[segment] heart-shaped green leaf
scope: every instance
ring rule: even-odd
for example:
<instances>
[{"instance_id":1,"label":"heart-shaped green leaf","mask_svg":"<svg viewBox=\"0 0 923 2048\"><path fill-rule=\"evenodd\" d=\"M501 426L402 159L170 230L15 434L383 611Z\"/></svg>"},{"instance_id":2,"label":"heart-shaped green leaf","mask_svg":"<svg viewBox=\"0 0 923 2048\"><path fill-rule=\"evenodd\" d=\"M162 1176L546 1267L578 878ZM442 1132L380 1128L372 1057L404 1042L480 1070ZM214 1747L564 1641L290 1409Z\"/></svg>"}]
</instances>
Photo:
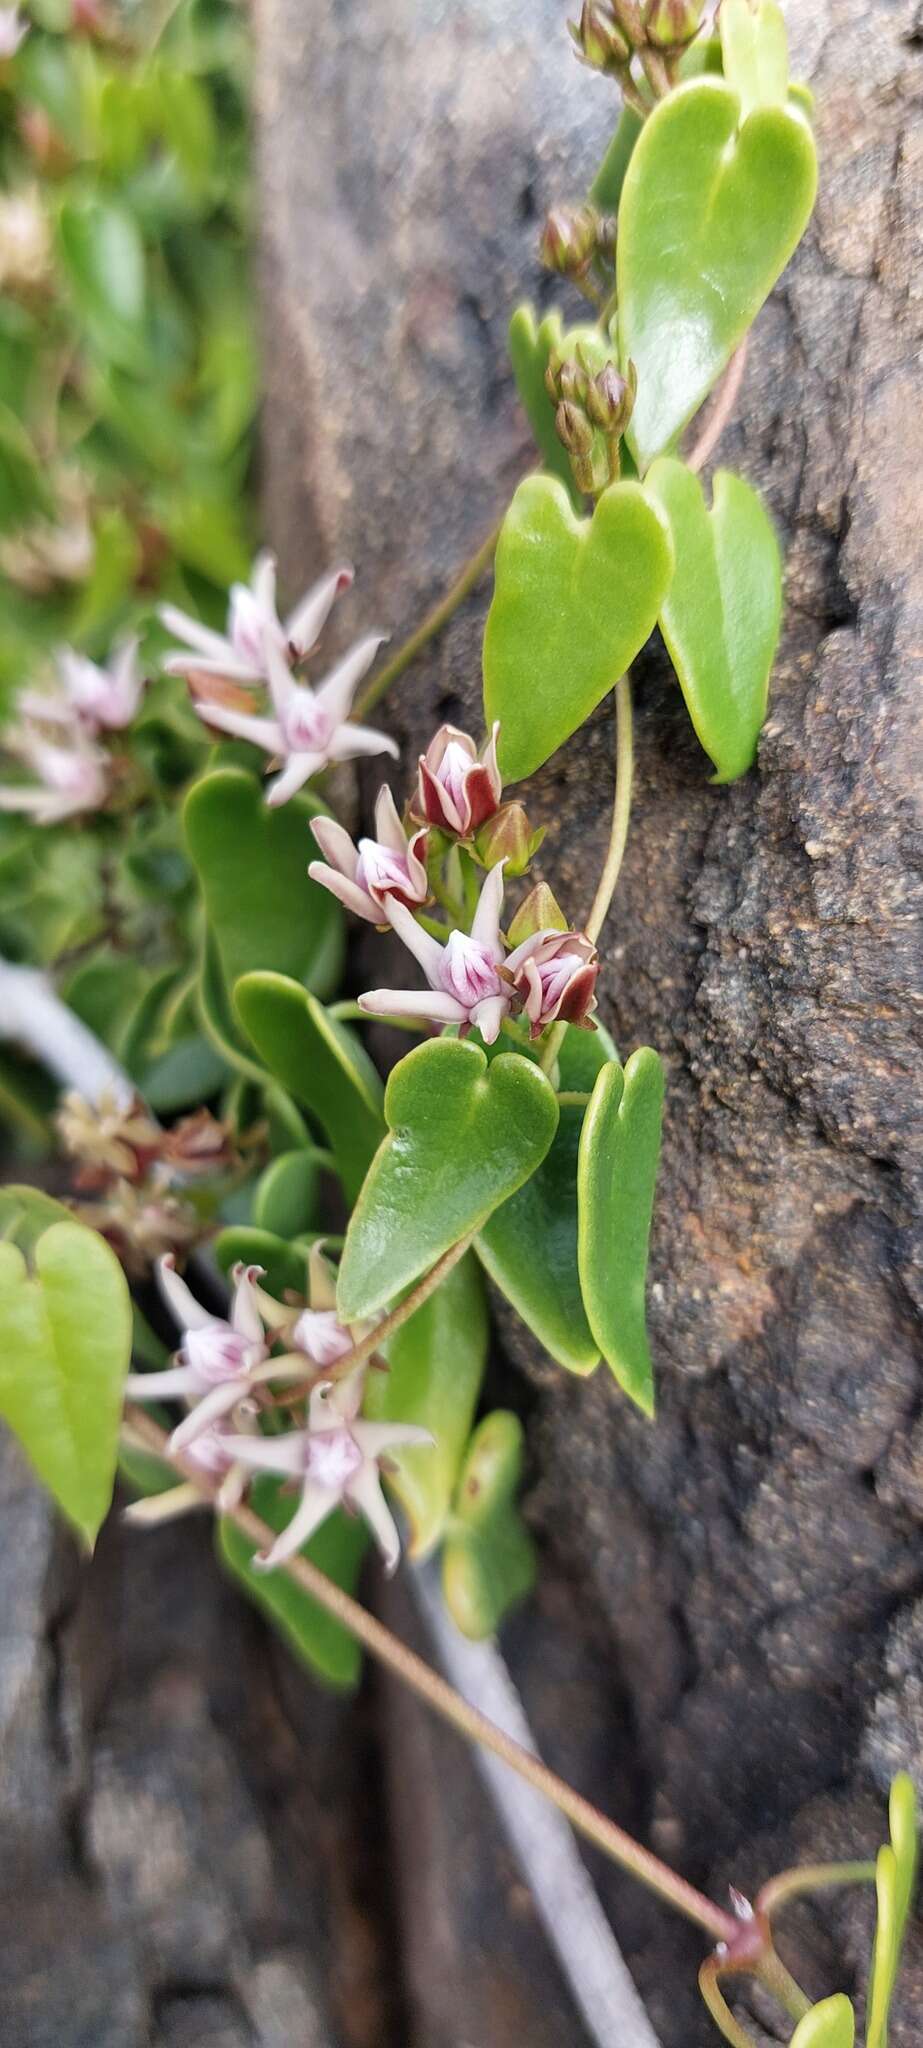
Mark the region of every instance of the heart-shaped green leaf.
<instances>
[{"instance_id":1,"label":"heart-shaped green leaf","mask_svg":"<svg viewBox=\"0 0 923 2048\"><path fill-rule=\"evenodd\" d=\"M394 1450L388 1453L387 1483L406 1512L411 1528L411 1555L420 1559L430 1554L443 1533L470 1430L487 1357L488 1329L483 1283L472 1255L466 1255L442 1283L389 1341L385 1349L389 1372L369 1372L363 1414L374 1421L413 1423L430 1430L435 1444Z\"/></svg>"},{"instance_id":2,"label":"heart-shaped green leaf","mask_svg":"<svg viewBox=\"0 0 923 2048\"><path fill-rule=\"evenodd\" d=\"M575 1373L588 1374L599 1362L600 1351L590 1329L584 1309L577 1263L577 1162L585 1108L562 1104L557 1132L547 1156L525 1184L489 1218L475 1246L488 1273L553 1359ZM612 1041L602 1028L592 1033L569 1026L557 1057L561 1090L590 1093L603 1066L617 1057Z\"/></svg>"},{"instance_id":3,"label":"heart-shaped green leaf","mask_svg":"<svg viewBox=\"0 0 923 2048\"><path fill-rule=\"evenodd\" d=\"M673 569L673 552L667 523L658 505L637 482L616 482L600 496L591 519L577 520L562 484L548 476L530 476L518 487L503 523L496 556L494 592L484 640L484 700L487 723L500 720L499 761L505 778L514 781L530 774L574 733L626 670L647 639L661 610Z\"/></svg>"},{"instance_id":4,"label":"heart-shaped green leaf","mask_svg":"<svg viewBox=\"0 0 923 2048\"><path fill-rule=\"evenodd\" d=\"M814 202L817 173L815 144L807 121L795 106L758 107L740 126L740 98L724 81L705 76L678 87L654 109L634 150L625 179L620 209L617 266L622 363L635 362L639 388L628 439L642 475L656 455L666 451L705 397L770 292L803 233Z\"/></svg>"},{"instance_id":5,"label":"heart-shaped green leaf","mask_svg":"<svg viewBox=\"0 0 923 2048\"><path fill-rule=\"evenodd\" d=\"M557 352L568 358L575 358L579 346L583 360L594 373L618 358L617 342L606 337L598 325L581 324L564 332L560 313L555 309L537 324L533 307L524 303L513 313L508 332L509 354L519 395L547 470L564 484L576 512L580 512L584 500L574 481L572 466L555 428L555 408L543 382L551 353Z\"/></svg>"},{"instance_id":6,"label":"heart-shaped green leaf","mask_svg":"<svg viewBox=\"0 0 923 2048\"><path fill-rule=\"evenodd\" d=\"M376 1154L350 1221L339 1273L338 1302L341 1317L349 1323L378 1313L464 1236L482 1226L491 1212L526 1180L548 1152L558 1122L558 1107L553 1088L534 1063L516 1054L503 1054L490 1063L477 1045L446 1039L419 1045L393 1068L385 1092L385 1114L390 1132Z\"/></svg>"},{"instance_id":7,"label":"heart-shaped green leaf","mask_svg":"<svg viewBox=\"0 0 923 2048\"><path fill-rule=\"evenodd\" d=\"M892 1783L889 1803L890 1843L880 1849L875 1870L878 1910L866 2023L866 2048L888 2048L888 2026L891 2003L899 1969L902 1945L914 1887L918 1851L916 1796L913 1782L907 1773L899 1773Z\"/></svg>"},{"instance_id":8,"label":"heart-shaped green leaf","mask_svg":"<svg viewBox=\"0 0 923 2048\"><path fill-rule=\"evenodd\" d=\"M325 1163L329 1164L329 1156L311 1147L283 1153L271 1161L262 1174L256 1188L253 1203L253 1224L286 1240L309 1230L314 1222L321 1169Z\"/></svg>"},{"instance_id":9,"label":"heart-shaped green leaf","mask_svg":"<svg viewBox=\"0 0 923 2048\"><path fill-rule=\"evenodd\" d=\"M260 1573L251 1566L256 1545L226 1518L218 1523L217 1540L220 1558L294 1653L317 1677L336 1689L349 1690L358 1682L362 1652L355 1638L282 1570ZM363 1521L338 1510L323 1523L301 1553L345 1591L353 1594L368 1538ZM253 1507L275 1532L281 1532L291 1517L292 1503L273 1478L259 1477L249 1496Z\"/></svg>"},{"instance_id":10,"label":"heart-shaped green leaf","mask_svg":"<svg viewBox=\"0 0 923 2048\"><path fill-rule=\"evenodd\" d=\"M851 2002L843 1993L824 2000L803 2017L791 2038L790 2048L854 2048L855 2036L855 2015Z\"/></svg>"},{"instance_id":11,"label":"heart-shaped green leaf","mask_svg":"<svg viewBox=\"0 0 923 2048\"><path fill-rule=\"evenodd\" d=\"M758 105L781 105L787 100L789 86L787 32L783 12L776 0L761 0L754 10L749 0L723 0L719 20L724 75L729 85L739 94L743 119Z\"/></svg>"},{"instance_id":12,"label":"heart-shaped green leaf","mask_svg":"<svg viewBox=\"0 0 923 2048\"><path fill-rule=\"evenodd\" d=\"M277 974L248 974L239 981L234 992L235 1009L246 1033L274 1077L317 1118L329 1138L348 1203L354 1202L385 1128L381 1108L381 1081L355 1034L329 1016L318 1001L295 982Z\"/></svg>"},{"instance_id":13,"label":"heart-shaped green leaf","mask_svg":"<svg viewBox=\"0 0 923 2048\"><path fill-rule=\"evenodd\" d=\"M507 1609L530 1592L535 1576L534 1550L515 1503L522 1467L522 1427L517 1417L506 1411L496 1411L484 1419L472 1437L459 1482L454 1514L443 1554L442 1580L445 1603L459 1630L476 1640L493 1633Z\"/></svg>"},{"instance_id":14,"label":"heart-shaped green leaf","mask_svg":"<svg viewBox=\"0 0 923 2048\"><path fill-rule=\"evenodd\" d=\"M184 805L184 826L189 852L199 875L209 924L215 938L228 990L246 971L269 970L291 976L321 995L329 993L340 972L343 950L343 920L336 899L307 876L307 865L315 847L309 826L322 808L304 792L282 808L268 808L257 778L241 769L227 767L210 772L192 787Z\"/></svg>"},{"instance_id":15,"label":"heart-shaped green leaf","mask_svg":"<svg viewBox=\"0 0 923 2048\"><path fill-rule=\"evenodd\" d=\"M782 595L780 556L775 534L760 497L743 480L723 470L713 478L713 507L708 510L700 482L682 462L666 456L653 463L645 482L670 522L677 567L664 601L660 625L698 737L717 769L715 780L724 783L744 773L752 765L766 708L770 675L779 635Z\"/></svg>"},{"instance_id":16,"label":"heart-shaped green leaf","mask_svg":"<svg viewBox=\"0 0 923 2048\"><path fill-rule=\"evenodd\" d=\"M97 1234L72 1221L52 1223L34 1242L32 1274L18 1245L8 1241L0 1244L0 1413L16 1434L39 1477L88 1544L92 1545L110 1503L115 1476L123 1382L130 1358L132 1335L131 1307L126 1281L113 1251Z\"/></svg>"},{"instance_id":17,"label":"heart-shaped green leaf","mask_svg":"<svg viewBox=\"0 0 923 2048\"><path fill-rule=\"evenodd\" d=\"M662 1063L653 1049L640 1048L622 1069L611 1061L600 1072L583 1122L578 1163L578 1264L587 1319L601 1351L621 1386L647 1415L654 1414L653 1374L645 1324L645 1286L648 1246L661 1133L664 1084Z\"/></svg>"}]
</instances>

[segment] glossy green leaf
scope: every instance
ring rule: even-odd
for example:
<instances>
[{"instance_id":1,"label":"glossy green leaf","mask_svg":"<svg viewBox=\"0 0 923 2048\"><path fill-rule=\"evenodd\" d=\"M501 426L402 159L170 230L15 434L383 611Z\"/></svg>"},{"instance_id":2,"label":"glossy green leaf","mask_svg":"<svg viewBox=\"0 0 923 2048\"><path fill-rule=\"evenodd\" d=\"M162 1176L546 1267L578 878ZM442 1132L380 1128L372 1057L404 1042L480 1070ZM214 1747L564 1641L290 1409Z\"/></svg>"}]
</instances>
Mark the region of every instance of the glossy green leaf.
<instances>
[{"instance_id":1,"label":"glossy green leaf","mask_svg":"<svg viewBox=\"0 0 923 2048\"><path fill-rule=\"evenodd\" d=\"M219 1520L217 1534L219 1556L299 1660L321 1680L338 1690L352 1689L358 1681L362 1653L356 1639L281 1570L261 1573L254 1570L251 1562L256 1546L228 1519ZM301 1553L345 1591L353 1594L368 1538L363 1521L338 1510L325 1521ZM281 1493L277 1480L260 1477L252 1489L250 1499L254 1509L276 1533L286 1526L294 1509L292 1498Z\"/></svg>"},{"instance_id":2,"label":"glossy green leaf","mask_svg":"<svg viewBox=\"0 0 923 2048\"><path fill-rule=\"evenodd\" d=\"M698 737L716 767L715 781L725 783L746 772L755 759L758 737L765 716L771 670L779 637L782 597L781 562L775 533L758 493L729 471L717 471L713 480L713 505L709 511L699 479L680 461L666 456L653 463L645 482L670 522L677 567L664 601L660 625Z\"/></svg>"},{"instance_id":3,"label":"glossy green leaf","mask_svg":"<svg viewBox=\"0 0 923 2048\"><path fill-rule=\"evenodd\" d=\"M324 1157L315 1147L286 1152L273 1159L261 1175L254 1195L253 1224L285 1239L293 1237L311 1228L315 1217L321 1168Z\"/></svg>"},{"instance_id":4,"label":"glossy green leaf","mask_svg":"<svg viewBox=\"0 0 923 2048\"><path fill-rule=\"evenodd\" d=\"M228 1276L235 1264L256 1265L264 1271L266 1290L278 1299L283 1299L287 1290L306 1297L307 1291L307 1266L305 1249L282 1238L273 1232L252 1224L232 1224L220 1231L213 1244L215 1259L224 1274Z\"/></svg>"},{"instance_id":5,"label":"glossy green leaf","mask_svg":"<svg viewBox=\"0 0 923 2048\"><path fill-rule=\"evenodd\" d=\"M447 1275L445 1281L384 1346L389 1372L369 1372L363 1414L376 1421L410 1422L431 1430L434 1445L394 1449L388 1456L387 1483L407 1515L411 1531L410 1555L419 1558L429 1555L443 1534L473 1418L487 1357L488 1326L483 1283L472 1255L468 1255Z\"/></svg>"},{"instance_id":6,"label":"glossy green leaf","mask_svg":"<svg viewBox=\"0 0 923 2048\"><path fill-rule=\"evenodd\" d=\"M165 1116L200 1105L216 1094L227 1080L228 1069L226 1061L206 1037L197 1033L180 1039L144 1069L140 1079L140 1088L151 1109L158 1115Z\"/></svg>"},{"instance_id":7,"label":"glossy green leaf","mask_svg":"<svg viewBox=\"0 0 923 2048\"><path fill-rule=\"evenodd\" d=\"M680 86L654 109L632 156L622 192L617 259L622 366L632 359L638 372L638 393L628 439L642 474L655 456L667 450L707 394L760 309L804 232L814 201L817 173L815 144L808 123L796 107L760 107L739 127L740 101L724 81L705 76Z\"/></svg>"},{"instance_id":8,"label":"glossy green leaf","mask_svg":"<svg viewBox=\"0 0 923 2048\"><path fill-rule=\"evenodd\" d=\"M618 124L590 190L589 199L604 212L616 213L619 207L624 180L634 148L643 128L643 118L633 107L623 104Z\"/></svg>"},{"instance_id":9,"label":"glossy green leaf","mask_svg":"<svg viewBox=\"0 0 923 2048\"><path fill-rule=\"evenodd\" d=\"M343 961L343 918L335 898L307 876L307 865L315 850L310 827L321 808L311 796L302 792L282 808L268 808L260 783L243 769L223 768L206 774L189 792L183 814L187 846L199 876L209 923L215 938L228 990L249 970L266 969L290 976L325 994L334 985Z\"/></svg>"},{"instance_id":10,"label":"glossy green leaf","mask_svg":"<svg viewBox=\"0 0 923 2048\"><path fill-rule=\"evenodd\" d=\"M477 1239L476 1249L488 1273L553 1359L575 1373L588 1374L598 1364L600 1352L584 1310L577 1261L577 1163L584 1108L561 1104L558 1128L548 1154L526 1183L492 1215ZM590 1093L604 1064L616 1058L615 1049L606 1031L586 1032L568 1027L558 1058L560 1089Z\"/></svg>"},{"instance_id":11,"label":"glossy green leaf","mask_svg":"<svg viewBox=\"0 0 923 2048\"><path fill-rule=\"evenodd\" d=\"M591 519L577 519L561 483L548 476L530 476L520 484L504 520L496 554L495 585L484 641L484 698L486 722L500 720L499 760L505 779L514 781L532 773L575 732L626 670L647 639L661 610L674 565L669 529L658 504L636 482L618 482L602 493Z\"/></svg>"},{"instance_id":12,"label":"glossy green leaf","mask_svg":"<svg viewBox=\"0 0 923 2048\"><path fill-rule=\"evenodd\" d=\"M553 1089L536 1065L516 1054L504 1054L488 1063L485 1053L473 1044L443 1038L415 1047L391 1072L385 1094L385 1113L389 1130L372 1163L350 1221L339 1273L337 1305L348 1323L376 1314L469 1232L478 1229L497 1206L522 1185L548 1152L558 1123L558 1106Z\"/></svg>"},{"instance_id":13,"label":"glossy green leaf","mask_svg":"<svg viewBox=\"0 0 923 2048\"><path fill-rule=\"evenodd\" d=\"M234 1005L245 1032L276 1079L315 1116L328 1137L348 1203L354 1202L384 1131L381 1081L356 1036L327 1014L319 1002L296 983L277 974L247 974L236 984Z\"/></svg>"},{"instance_id":14,"label":"glossy green leaf","mask_svg":"<svg viewBox=\"0 0 923 2048\"><path fill-rule=\"evenodd\" d=\"M483 1420L473 1435L460 1479L453 1518L443 1553L442 1578L445 1603L458 1628L467 1636L478 1640L494 1632L507 1609L527 1595L536 1578L533 1546L515 1505L522 1467L523 1433L518 1417L506 1411L496 1411Z\"/></svg>"},{"instance_id":15,"label":"glossy green leaf","mask_svg":"<svg viewBox=\"0 0 923 2048\"><path fill-rule=\"evenodd\" d=\"M0 1243L0 1414L16 1434L38 1476L91 1547L110 1504L115 1476L123 1381L130 1359L132 1327L129 1291L117 1258L105 1241L73 1220L54 1223L35 1241L31 1272L18 1245L8 1241Z\"/></svg>"},{"instance_id":16,"label":"glossy green leaf","mask_svg":"<svg viewBox=\"0 0 923 2048\"><path fill-rule=\"evenodd\" d=\"M902 1771L892 1782L889 1801L890 1843L880 1849L875 1872L878 1910L866 2022L866 2048L888 2048L890 2009L899 1969L902 1945L914 1888L918 1852L916 1795L912 1779Z\"/></svg>"},{"instance_id":17,"label":"glossy green leaf","mask_svg":"<svg viewBox=\"0 0 923 2048\"><path fill-rule=\"evenodd\" d=\"M265 1074L259 1063L246 1048L246 1043L233 1010L216 938L212 930L208 927L204 934L198 992L199 1014L205 1031L217 1052L243 1077L258 1084L265 1080Z\"/></svg>"},{"instance_id":18,"label":"glossy green leaf","mask_svg":"<svg viewBox=\"0 0 923 2048\"><path fill-rule=\"evenodd\" d=\"M553 351L574 358L578 347L594 371L617 359L617 343L607 340L599 326L585 323L564 331L560 313L555 309L537 324L533 307L523 304L513 313L508 332L509 354L520 398L547 469L564 484L576 512L580 512L584 500L576 485L569 458L556 432L555 408L545 387L544 376Z\"/></svg>"},{"instance_id":19,"label":"glossy green leaf","mask_svg":"<svg viewBox=\"0 0 923 2048\"><path fill-rule=\"evenodd\" d=\"M146 275L144 249L138 229L130 213L115 201L87 195L62 202L57 224L60 257L77 310L100 352L124 368L138 370L145 365Z\"/></svg>"},{"instance_id":20,"label":"glossy green leaf","mask_svg":"<svg viewBox=\"0 0 923 2048\"><path fill-rule=\"evenodd\" d=\"M854 2048L855 2036L855 2016L851 2002L843 1993L824 2000L803 2017L791 2038L790 2048Z\"/></svg>"},{"instance_id":21,"label":"glossy green leaf","mask_svg":"<svg viewBox=\"0 0 923 2048\"><path fill-rule=\"evenodd\" d=\"M760 0L755 8L746 0L723 0L719 20L724 75L728 83L739 95L744 120L755 107L785 104L788 92L788 53L785 17L776 0Z\"/></svg>"},{"instance_id":22,"label":"glossy green leaf","mask_svg":"<svg viewBox=\"0 0 923 2048\"><path fill-rule=\"evenodd\" d=\"M587 1319L603 1355L623 1389L648 1416L654 1411L653 1373L646 1330L645 1293L647 1255L659 1153L664 1087L663 1066L656 1052L642 1047L631 1056L623 1070L611 1062L601 1070L583 1123L578 1162L578 1264Z\"/></svg>"}]
</instances>

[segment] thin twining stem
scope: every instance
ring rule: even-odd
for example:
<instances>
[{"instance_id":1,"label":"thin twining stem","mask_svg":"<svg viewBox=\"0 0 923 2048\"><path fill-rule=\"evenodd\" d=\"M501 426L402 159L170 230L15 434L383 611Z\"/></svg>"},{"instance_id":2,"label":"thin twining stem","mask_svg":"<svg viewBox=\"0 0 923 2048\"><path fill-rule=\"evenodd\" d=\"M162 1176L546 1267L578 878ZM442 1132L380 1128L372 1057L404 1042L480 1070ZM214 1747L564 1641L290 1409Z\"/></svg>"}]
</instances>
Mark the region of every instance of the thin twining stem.
<instances>
[{"instance_id":1,"label":"thin twining stem","mask_svg":"<svg viewBox=\"0 0 923 2048\"><path fill-rule=\"evenodd\" d=\"M387 1628L301 1554L280 1567L294 1583L313 1598L415 1694L471 1741L483 1745L559 1808L574 1828L646 1887L718 1941L732 1941L738 1926L732 1914L721 1909L595 1808L538 1759L467 1702L454 1688ZM125 1417L132 1434L157 1456L174 1466L208 1500L214 1502L218 1486L202 1469L182 1457L170 1457L167 1433L139 1408L130 1406ZM227 1510L227 1518L261 1551L274 1542L276 1533L246 1504Z\"/></svg>"},{"instance_id":2,"label":"thin twining stem","mask_svg":"<svg viewBox=\"0 0 923 2048\"><path fill-rule=\"evenodd\" d=\"M423 649L440 631L492 562L502 523L500 519L466 564L446 595L430 610L421 623L368 685L356 702L353 713L354 718L361 719L373 708Z\"/></svg>"},{"instance_id":3,"label":"thin twining stem","mask_svg":"<svg viewBox=\"0 0 923 2048\"><path fill-rule=\"evenodd\" d=\"M735 408L743 380L749 347L749 334L747 334L732 357L702 430L686 460L687 467L697 473L703 468L716 447Z\"/></svg>"},{"instance_id":4,"label":"thin twining stem","mask_svg":"<svg viewBox=\"0 0 923 2048\"><path fill-rule=\"evenodd\" d=\"M787 1901L806 1892L876 1881L876 1864L874 1860L862 1860L800 1867L781 1873L763 1887L756 1902L756 1908L769 1916Z\"/></svg>"}]
</instances>

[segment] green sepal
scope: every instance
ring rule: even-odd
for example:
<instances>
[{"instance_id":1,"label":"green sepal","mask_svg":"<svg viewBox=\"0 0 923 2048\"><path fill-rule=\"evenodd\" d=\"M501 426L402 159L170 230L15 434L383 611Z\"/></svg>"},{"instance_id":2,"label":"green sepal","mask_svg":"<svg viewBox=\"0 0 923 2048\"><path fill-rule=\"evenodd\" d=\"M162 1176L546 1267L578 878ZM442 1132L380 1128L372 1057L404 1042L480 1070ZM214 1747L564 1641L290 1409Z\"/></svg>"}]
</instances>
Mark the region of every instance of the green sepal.
<instances>
[{"instance_id":1,"label":"green sepal","mask_svg":"<svg viewBox=\"0 0 923 2048\"><path fill-rule=\"evenodd\" d=\"M647 640L661 610L673 570L673 550L668 525L657 502L636 481L617 482L603 492L590 519L577 519L562 484L549 476L530 476L519 485L504 520L496 552L494 593L484 639L484 703L487 726L500 720L499 761L505 779L514 781L531 774L579 728L624 673Z\"/></svg>"},{"instance_id":2,"label":"green sepal","mask_svg":"<svg viewBox=\"0 0 923 2048\"><path fill-rule=\"evenodd\" d=\"M236 985L233 1002L242 1026L272 1075L318 1120L328 1138L348 1203L355 1201L384 1130L381 1081L357 1037L325 1011L320 1003L297 983L273 972L246 974Z\"/></svg>"},{"instance_id":3,"label":"green sepal","mask_svg":"<svg viewBox=\"0 0 923 2048\"><path fill-rule=\"evenodd\" d=\"M410 1555L416 1559L430 1555L443 1533L474 1415L487 1358L488 1325L483 1283L472 1255L468 1253L383 1348L389 1371L369 1370L364 1406L365 1417L377 1421L412 1423L430 1430L435 1444L390 1450L386 1470L388 1486L403 1508L411 1528Z\"/></svg>"},{"instance_id":4,"label":"green sepal","mask_svg":"<svg viewBox=\"0 0 923 2048\"><path fill-rule=\"evenodd\" d=\"M804 231L813 206L817 179L816 149L809 124L795 105L759 107L741 125L739 97L723 80L705 76L680 85L652 111L632 156L623 187L617 253L620 346L623 371L632 360L639 376L637 398L627 437L642 475L656 455L667 451L712 387L775 284Z\"/></svg>"},{"instance_id":5,"label":"green sepal","mask_svg":"<svg viewBox=\"0 0 923 2048\"><path fill-rule=\"evenodd\" d=\"M601 1351L621 1387L649 1417L654 1413L653 1374L645 1320L645 1289L648 1247L659 1153L664 1091L663 1063L651 1048L641 1048L632 1055L623 1070L614 1062L601 1069L583 1122L578 1159L578 1264L587 1319Z\"/></svg>"},{"instance_id":6,"label":"green sepal","mask_svg":"<svg viewBox=\"0 0 923 2048\"><path fill-rule=\"evenodd\" d=\"M509 1608L527 1596L535 1582L535 1552L515 1502L522 1469L523 1441L522 1425L513 1413L498 1410L487 1416L473 1433L459 1481L454 1513L443 1552L442 1577L444 1600L455 1625L469 1638L480 1639L493 1633Z\"/></svg>"},{"instance_id":7,"label":"green sepal","mask_svg":"<svg viewBox=\"0 0 923 2048\"><path fill-rule=\"evenodd\" d=\"M708 509L700 481L681 461L663 456L649 470L645 484L662 507L671 529L677 565L659 621L698 738L716 768L715 782L725 783L745 773L753 763L767 704L770 677L781 625L782 589L781 559L775 533L758 493L738 477L722 469L713 476L713 506Z\"/></svg>"},{"instance_id":8,"label":"green sepal","mask_svg":"<svg viewBox=\"0 0 923 2048\"><path fill-rule=\"evenodd\" d=\"M234 1578L240 1582L257 1608L267 1617L294 1655L320 1680L336 1690L351 1690L357 1685L361 1666L361 1648L354 1637L281 1569L263 1573L254 1570L251 1562L257 1546L227 1518L218 1518L216 1537L218 1554ZM300 1553L344 1591L353 1594L369 1537L362 1521L337 1509L321 1526ZM281 1492L278 1481L268 1475L259 1477L250 1491L252 1509L278 1534L287 1525L293 1511L292 1499Z\"/></svg>"},{"instance_id":9,"label":"green sepal","mask_svg":"<svg viewBox=\"0 0 923 2048\"><path fill-rule=\"evenodd\" d=\"M442 1038L416 1047L392 1069L385 1095L385 1115L389 1129L371 1165L350 1220L339 1273L338 1304L342 1320L351 1322L376 1314L468 1233L480 1228L492 1211L527 1179L547 1153L557 1127L558 1107L553 1089L535 1064L517 1054L503 1054L488 1064L485 1053L473 1043Z\"/></svg>"},{"instance_id":10,"label":"green sepal","mask_svg":"<svg viewBox=\"0 0 923 2048\"><path fill-rule=\"evenodd\" d=\"M9 1232L0 1246L0 1414L15 1433L39 1478L91 1549L110 1503L115 1478L123 1383L131 1353L132 1321L128 1286L115 1254L100 1236L69 1218L39 1230L40 1207L23 1201L17 1220L14 1203L19 1190L11 1190L8 1220L27 1243L30 1263Z\"/></svg>"},{"instance_id":11,"label":"green sepal","mask_svg":"<svg viewBox=\"0 0 923 2048\"><path fill-rule=\"evenodd\" d=\"M584 1107L561 1104L557 1131L549 1152L527 1182L492 1215L476 1240L476 1250L488 1274L553 1359L572 1372L584 1375L594 1371L601 1355L584 1310L577 1260L577 1166ZM558 1054L559 1085L563 1091L590 1092L602 1067L618 1057L610 1037L602 1028L592 1033L570 1026Z\"/></svg>"}]
</instances>

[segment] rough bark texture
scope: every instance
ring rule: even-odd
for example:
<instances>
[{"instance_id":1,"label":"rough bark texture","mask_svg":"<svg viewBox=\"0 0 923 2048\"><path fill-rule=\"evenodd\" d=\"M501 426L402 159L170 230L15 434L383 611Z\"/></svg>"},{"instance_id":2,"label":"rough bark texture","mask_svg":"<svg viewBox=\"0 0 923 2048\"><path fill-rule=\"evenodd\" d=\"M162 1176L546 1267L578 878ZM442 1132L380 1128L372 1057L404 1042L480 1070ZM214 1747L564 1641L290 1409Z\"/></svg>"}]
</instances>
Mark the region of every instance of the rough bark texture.
<instances>
[{"instance_id":1,"label":"rough bark texture","mask_svg":"<svg viewBox=\"0 0 923 2048\"><path fill-rule=\"evenodd\" d=\"M914 813L923 601L918 502L923 460L920 161L923 19L899 0L790 0L794 48L817 93L823 189L810 239L759 323L740 411L720 454L764 486L789 549L787 629L758 771L731 791L713 791L676 691L656 654L638 666L638 796L626 870L607 936L603 1011L623 1048L648 1040L669 1060L670 1108L651 1288L661 1410L655 1430L634 1419L604 1377L578 1385L545 1362L506 1313L497 1387L529 1417L532 1522L543 1551L541 1591L505 1639L547 1757L704 1884L751 1884L798 1853L841 1854L876 1842L888 1773L923 1756L923 1422L914 1340L921 1290L919 1165L911 1107ZM387 1687L340 1708L310 1688L216 1574L205 1526L140 1538L109 1529L92 1572L80 1574L13 1448L0 1458L0 1892L0 2036L12 2048L573 2048L584 2039L464 1750ZM478 541L531 457L504 355L509 307L535 284L536 224L553 198L579 195L608 135L612 96L570 61L559 0L263 0L258 14L265 313L267 522L292 591L341 549L362 571L351 617L407 633ZM537 779L534 808L548 820L547 875L575 915L588 906L607 831L613 735L608 710ZM614 1873L596 1873L666 2048L706 2048L714 2037L693 1993L699 1943ZM409 759L440 716L476 723L485 589L395 692L387 716ZM792 1916L792 1962L813 1991L864 1980L869 1906L853 1899ZM923 1954L911 1956L891 2048L913 2048L923 2026Z\"/></svg>"}]
</instances>

